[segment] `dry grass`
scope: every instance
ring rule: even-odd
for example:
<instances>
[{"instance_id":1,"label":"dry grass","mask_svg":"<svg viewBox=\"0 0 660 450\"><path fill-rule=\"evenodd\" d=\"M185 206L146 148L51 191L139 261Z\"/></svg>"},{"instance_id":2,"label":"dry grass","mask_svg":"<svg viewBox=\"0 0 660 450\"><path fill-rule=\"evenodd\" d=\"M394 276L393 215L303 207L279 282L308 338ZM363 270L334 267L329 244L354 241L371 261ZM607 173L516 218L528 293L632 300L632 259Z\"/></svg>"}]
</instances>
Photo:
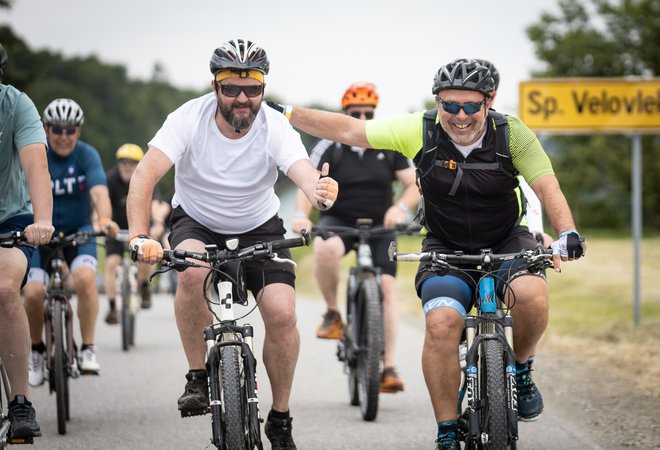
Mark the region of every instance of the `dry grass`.
<instances>
[{"instance_id":1,"label":"dry grass","mask_svg":"<svg viewBox=\"0 0 660 450\"><path fill-rule=\"evenodd\" d=\"M564 263L562 274L549 273L551 307L550 323L540 346L575 355L585 362L627 379L639 388L654 394L660 394L660 290L656 286L660 273L660 236L644 240L642 245L641 284L641 319L638 327L633 324L633 245L630 239L589 238L587 256L578 262ZM421 316L421 309L413 287L416 264L402 263L399 267L397 290L401 312ZM297 285L300 293L308 296L321 297L312 274L312 260L310 251L297 254L297 261L299 265ZM408 238L400 241L400 251L418 251L419 239ZM343 260L346 271L353 261L350 255ZM344 278L338 291L345 292L345 282Z\"/></svg>"}]
</instances>

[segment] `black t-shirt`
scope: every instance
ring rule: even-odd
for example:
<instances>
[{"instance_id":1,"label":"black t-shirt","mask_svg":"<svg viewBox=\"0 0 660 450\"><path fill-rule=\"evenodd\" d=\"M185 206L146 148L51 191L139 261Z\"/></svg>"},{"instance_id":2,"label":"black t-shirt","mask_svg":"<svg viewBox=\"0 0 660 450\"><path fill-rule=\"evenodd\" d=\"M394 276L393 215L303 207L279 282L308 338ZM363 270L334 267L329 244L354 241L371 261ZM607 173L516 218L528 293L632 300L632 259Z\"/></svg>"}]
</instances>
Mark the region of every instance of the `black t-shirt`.
<instances>
[{"instance_id":1,"label":"black t-shirt","mask_svg":"<svg viewBox=\"0 0 660 450\"><path fill-rule=\"evenodd\" d=\"M129 187L129 183L126 183L122 180L117 167L114 167L106 173L107 183L112 209L112 220L116 222L121 229L128 229L126 209L126 204Z\"/></svg>"},{"instance_id":2,"label":"black t-shirt","mask_svg":"<svg viewBox=\"0 0 660 450\"><path fill-rule=\"evenodd\" d=\"M118 168L115 166L106 173L107 183L112 209L112 220L116 222L120 229L124 230L128 229L126 206L129 187L129 183L125 183L121 178ZM157 185L154 189L153 198L156 200L161 199ZM149 212L151 215L151 210Z\"/></svg>"},{"instance_id":3,"label":"black t-shirt","mask_svg":"<svg viewBox=\"0 0 660 450\"><path fill-rule=\"evenodd\" d=\"M324 162L330 163L330 176L339 183L340 190L338 198L333 207L329 210L320 214L336 217L353 223L359 218L370 218L374 221L374 225L381 225L386 211L392 205L393 197L392 182L396 180L396 171L403 170L413 166L411 161L401 153L388 150L367 149L362 151L326 140L322 140L312 150L311 159L320 171ZM338 160L333 156L335 145L341 145L341 156Z\"/></svg>"}]
</instances>

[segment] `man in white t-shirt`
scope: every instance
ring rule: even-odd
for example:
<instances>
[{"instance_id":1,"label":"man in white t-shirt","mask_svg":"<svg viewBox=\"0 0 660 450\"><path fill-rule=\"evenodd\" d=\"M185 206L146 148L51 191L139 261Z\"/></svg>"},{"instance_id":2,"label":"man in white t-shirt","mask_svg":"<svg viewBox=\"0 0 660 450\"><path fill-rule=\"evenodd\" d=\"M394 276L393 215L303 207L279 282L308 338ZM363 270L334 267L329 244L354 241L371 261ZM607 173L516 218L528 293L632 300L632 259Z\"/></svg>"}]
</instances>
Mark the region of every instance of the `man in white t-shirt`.
<instances>
[{"instance_id":1,"label":"man in white t-shirt","mask_svg":"<svg viewBox=\"0 0 660 450\"><path fill-rule=\"evenodd\" d=\"M337 182L327 176L329 166L322 167L322 177L310 161L299 136L283 115L271 109L261 107L269 64L265 51L250 40L237 39L226 42L215 50L210 62L213 92L189 101L170 114L149 144L149 150L136 168L129 190L127 209L132 248L138 249L138 260L153 264L161 260L163 252L160 243L148 237L151 196L156 183L175 164L176 168L170 243L172 248L201 252L208 243L223 249L227 238L238 237L240 247L283 238L285 229L278 213L280 202L274 191L279 168L301 189L312 203L321 209L329 208L337 197ZM246 267L246 285L257 299L266 329L263 356L272 389L273 404L264 429L274 449L296 449L291 433L289 400L299 348L295 309L295 275L292 265L270 262L264 263L247 262ZM182 416L206 413L209 405L203 330L212 320L203 298L202 285L208 271L203 269L189 269L180 273L174 304L177 324L189 367L185 392L179 399L178 406ZM290 258L288 251L278 252L281 258Z\"/></svg>"}]
</instances>

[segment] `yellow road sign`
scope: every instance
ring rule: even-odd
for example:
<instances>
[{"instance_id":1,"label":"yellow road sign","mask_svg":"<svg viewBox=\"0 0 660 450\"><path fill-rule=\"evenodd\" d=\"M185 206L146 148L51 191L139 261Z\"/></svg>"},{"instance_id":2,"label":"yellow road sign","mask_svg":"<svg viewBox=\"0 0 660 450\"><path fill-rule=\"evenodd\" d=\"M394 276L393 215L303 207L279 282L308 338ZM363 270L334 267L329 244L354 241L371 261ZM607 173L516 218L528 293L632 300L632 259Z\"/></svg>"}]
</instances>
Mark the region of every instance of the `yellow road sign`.
<instances>
[{"instance_id":1,"label":"yellow road sign","mask_svg":"<svg viewBox=\"0 0 660 450\"><path fill-rule=\"evenodd\" d=\"M660 132L660 78L643 79L639 78L563 78L561 79L539 79L520 83L519 94L519 116L528 127L536 131L569 132L624 132L628 131L641 132Z\"/></svg>"}]
</instances>

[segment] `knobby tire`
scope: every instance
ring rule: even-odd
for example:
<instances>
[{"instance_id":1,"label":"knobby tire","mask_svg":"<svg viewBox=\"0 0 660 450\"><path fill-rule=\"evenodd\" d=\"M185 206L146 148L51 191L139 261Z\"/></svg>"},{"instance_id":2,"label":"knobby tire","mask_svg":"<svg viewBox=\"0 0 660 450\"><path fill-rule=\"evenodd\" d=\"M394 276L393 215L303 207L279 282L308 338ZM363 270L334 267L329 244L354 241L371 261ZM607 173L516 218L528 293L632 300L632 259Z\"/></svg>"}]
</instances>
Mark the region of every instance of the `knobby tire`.
<instances>
[{"instance_id":1,"label":"knobby tire","mask_svg":"<svg viewBox=\"0 0 660 450\"><path fill-rule=\"evenodd\" d=\"M122 269L121 294L121 299L122 303L121 312L121 327L122 349L127 352L132 344L132 331L134 318L131 311L131 291L128 271Z\"/></svg>"},{"instance_id":2,"label":"knobby tire","mask_svg":"<svg viewBox=\"0 0 660 450\"><path fill-rule=\"evenodd\" d=\"M354 339L357 334L355 317L358 317L357 308L357 300L354 296L357 294L351 290L349 282L347 298L348 305L347 310L346 324L344 332L344 354L348 377L348 381L349 401L351 406L359 406L360 402L358 386L356 354L353 350L355 348Z\"/></svg>"},{"instance_id":3,"label":"knobby tire","mask_svg":"<svg viewBox=\"0 0 660 450\"><path fill-rule=\"evenodd\" d=\"M378 411L378 406L380 386L380 363L383 351L383 324L381 300L377 282L375 276L364 279L360 284L358 292L359 315L356 322L359 330L357 336L359 351L357 357L357 364L360 404L362 414L364 421L371 421L375 419Z\"/></svg>"},{"instance_id":4,"label":"knobby tire","mask_svg":"<svg viewBox=\"0 0 660 450\"><path fill-rule=\"evenodd\" d=\"M481 370L482 378L481 384L481 397L485 402L481 418L482 430L488 434L488 442L483 448L491 450L502 450L511 449L508 445L506 386L504 359L504 352L501 341L489 339L482 342Z\"/></svg>"},{"instance_id":5,"label":"knobby tire","mask_svg":"<svg viewBox=\"0 0 660 450\"><path fill-rule=\"evenodd\" d=\"M66 324L65 311L63 305L60 301L56 301L55 305L53 318L54 342L53 368L56 397L57 413L58 433L62 435L66 434L66 421L68 417L69 400L68 397L68 370L66 349L64 348L65 338L65 322Z\"/></svg>"},{"instance_id":6,"label":"knobby tire","mask_svg":"<svg viewBox=\"0 0 660 450\"><path fill-rule=\"evenodd\" d=\"M246 408L247 400L244 387L242 380L242 372L240 369L240 351L238 346L231 345L220 347L220 370L223 416L222 420L224 431L224 442L226 450L245 450L248 437L247 419Z\"/></svg>"}]
</instances>

